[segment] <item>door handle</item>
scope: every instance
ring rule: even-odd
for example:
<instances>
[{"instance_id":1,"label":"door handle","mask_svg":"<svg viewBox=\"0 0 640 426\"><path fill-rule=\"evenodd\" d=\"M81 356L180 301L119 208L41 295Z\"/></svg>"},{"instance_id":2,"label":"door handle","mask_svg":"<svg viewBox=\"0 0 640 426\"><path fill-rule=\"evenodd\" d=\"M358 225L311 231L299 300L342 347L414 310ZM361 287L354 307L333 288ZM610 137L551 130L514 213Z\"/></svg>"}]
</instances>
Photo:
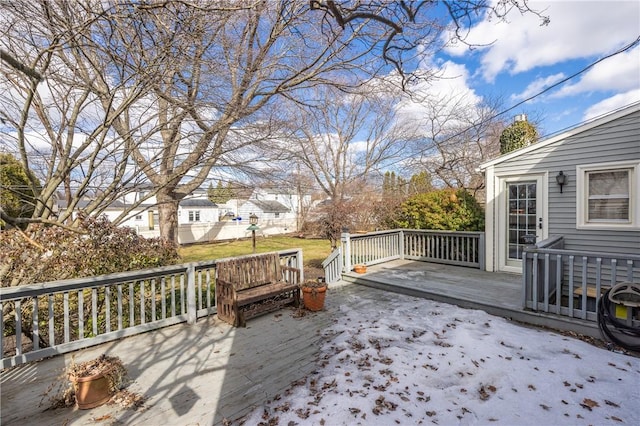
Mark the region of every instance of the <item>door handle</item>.
<instances>
[{"instance_id":1,"label":"door handle","mask_svg":"<svg viewBox=\"0 0 640 426\"><path fill-rule=\"evenodd\" d=\"M539 229L542 229L543 227L542 222L542 218L539 218L539 222L538 225Z\"/></svg>"}]
</instances>

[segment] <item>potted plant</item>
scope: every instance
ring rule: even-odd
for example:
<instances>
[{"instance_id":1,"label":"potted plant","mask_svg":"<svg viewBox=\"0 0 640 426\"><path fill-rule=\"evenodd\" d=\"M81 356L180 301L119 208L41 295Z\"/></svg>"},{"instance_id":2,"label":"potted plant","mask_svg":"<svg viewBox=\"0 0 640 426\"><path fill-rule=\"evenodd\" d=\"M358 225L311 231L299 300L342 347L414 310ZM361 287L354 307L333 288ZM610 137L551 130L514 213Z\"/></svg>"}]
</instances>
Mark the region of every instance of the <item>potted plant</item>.
<instances>
[{"instance_id":1,"label":"potted plant","mask_svg":"<svg viewBox=\"0 0 640 426\"><path fill-rule=\"evenodd\" d=\"M67 372L67 377L73 386L73 390L78 408L83 409L87 409L96 407L105 403L119 390L126 384L127 372L121 361L118 357L111 357L104 354L97 358L77 364L72 360Z\"/></svg>"},{"instance_id":2,"label":"potted plant","mask_svg":"<svg viewBox=\"0 0 640 426\"><path fill-rule=\"evenodd\" d=\"M316 280L307 280L300 285L303 296L303 303L306 309L313 311L318 311L323 309L327 288L328 287L323 277L320 277Z\"/></svg>"}]
</instances>

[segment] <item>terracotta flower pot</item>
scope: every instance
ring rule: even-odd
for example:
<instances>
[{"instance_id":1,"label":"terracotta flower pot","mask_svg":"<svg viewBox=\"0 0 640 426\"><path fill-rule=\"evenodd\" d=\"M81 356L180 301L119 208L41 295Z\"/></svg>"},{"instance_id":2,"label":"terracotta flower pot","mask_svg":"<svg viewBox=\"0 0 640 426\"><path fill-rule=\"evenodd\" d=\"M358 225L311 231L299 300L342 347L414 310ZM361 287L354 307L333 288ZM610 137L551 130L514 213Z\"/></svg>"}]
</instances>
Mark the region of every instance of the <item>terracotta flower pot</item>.
<instances>
[{"instance_id":1,"label":"terracotta flower pot","mask_svg":"<svg viewBox=\"0 0 640 426\"><path fill-rule=\"evenodd\" d=\"M109 381L103 372L99 373L85 377L78 377L74 379L76 403L79 409L90 409L101 405L105 403L110 399L112 395L110 390Z\"/></svg>"},{"instance_id":2,"label":"terracotta flower pot","mask_svg":"<svg viewBox=\"0 0 640 426\"><path fill-rule=\"evenodd\" d=\"M306 309L313 311L318 311L323 309L326 293L327 287L326 285L321 287L302 287L303 299L303 303Z\"/></svg>"},{"instance_id":3,"label":"terracotta flower pot","mask_svg":"<svg viewBox=\"0 0 640 426\"><path fill-rule=\"evenodd\" d=\"M354 265L354 271L357 273L362 274L366 273L367 268L366 265L358 264L356 265Z\"/></svg>"}]
</instances>

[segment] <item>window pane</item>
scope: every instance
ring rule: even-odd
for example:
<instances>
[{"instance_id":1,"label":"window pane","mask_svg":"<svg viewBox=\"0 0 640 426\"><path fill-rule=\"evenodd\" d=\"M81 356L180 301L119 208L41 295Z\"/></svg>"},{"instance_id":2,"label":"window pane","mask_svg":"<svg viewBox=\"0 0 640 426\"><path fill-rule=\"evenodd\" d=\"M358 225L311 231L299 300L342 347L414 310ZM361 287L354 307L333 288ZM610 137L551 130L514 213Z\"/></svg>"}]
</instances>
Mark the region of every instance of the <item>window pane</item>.
<instances>
[{"instance_id":1,"label":"window pane","mask_svg":"<svg viewBox=\"0 0 640 426\"><path fill-rule=\"evenodd\" d=\"M629 195L629 170L615 170L613 171L593 172L587 173L588 183L588 221L605 221L609 220L620 221L630 221L629 206L630 202Z\"/></svg>"},{"instance_id":2,"label":"window pane","mask_svg":"<svg viewBox=\"0 0 640 426\"><path fill-rule=\"evenodd\" d=\"M589 220L601 220L605 219L618 220L629 220L629 199L596 199L594 200L589 200Z\"/></svg>"},{"instance_id":3,"label":"window pane","mask_svg":"<svg viewBox=\"0 0 640 426\"><path fill-rule=\"evenodd\" d=\"M629 192L629 187L628 170L619 170L621 171L599 172L595 172L589 173L589 196L608 195L624 195L628 196Z\"/></svg>"}]
</instances>

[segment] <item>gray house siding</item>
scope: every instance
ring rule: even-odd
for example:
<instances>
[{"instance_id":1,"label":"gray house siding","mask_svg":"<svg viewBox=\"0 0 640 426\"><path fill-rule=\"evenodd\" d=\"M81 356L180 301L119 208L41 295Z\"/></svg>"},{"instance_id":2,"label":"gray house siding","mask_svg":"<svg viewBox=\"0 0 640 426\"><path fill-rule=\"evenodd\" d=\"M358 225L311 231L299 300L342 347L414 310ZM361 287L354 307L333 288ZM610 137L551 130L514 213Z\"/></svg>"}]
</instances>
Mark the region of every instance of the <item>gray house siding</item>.
<instances>
[{"instance_id":1,"label":"gray house siding","mask_svg":"<svg viewBox=\"0 0 640 426\"><path fill-rule=\"evenodd\" d=\"M636 111L608 123L587 130L562 140L557 141L541 148L496 164L494 168L496 175L518 175L530 173L548 173L548 234L564 236L564 249L640 255L640 230L601 230L577 229L577 205L576 198L577 182L576 167L581 165L636 160L640 159L640 111ZM560 170L567 176L568 180L561 194L555 178ZM638 208L638 201L634 200L635 208ZM640 188L636 188L635 195L639 194Z\"/></svg>"}]
</instances>

